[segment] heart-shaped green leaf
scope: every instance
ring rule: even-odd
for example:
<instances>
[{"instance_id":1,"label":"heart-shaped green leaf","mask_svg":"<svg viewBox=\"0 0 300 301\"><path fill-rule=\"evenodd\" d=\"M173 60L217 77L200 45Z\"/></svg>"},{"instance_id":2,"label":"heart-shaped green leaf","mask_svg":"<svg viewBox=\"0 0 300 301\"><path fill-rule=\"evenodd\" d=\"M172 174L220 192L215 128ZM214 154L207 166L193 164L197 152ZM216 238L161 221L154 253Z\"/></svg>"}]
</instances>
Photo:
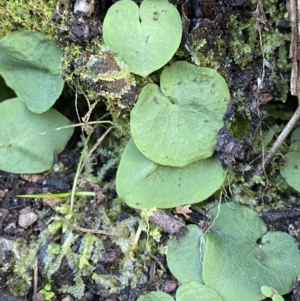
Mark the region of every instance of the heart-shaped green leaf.
<instances>
[{"instance_id":1,"label":"heart-shaped green leaf","mask_svg":"<svg viewBox=\"0 0 300 301\"><path fill-rule=\"evenodd\" d=\"M124 151L117 173L116 182L117 191L119 198L130 206L136 208L150 208L154 207L161 208L168 208L175 207L180 205L196 203L204 200L214 193L218 189L220 188L224 180L225 173L218 158L214 157L196 162L182 168L165 166L159 165L145 157L137 148L131 138Z\"/></svg>"},{"instance_id":2,"label":"heart-shaped green leaf","mask_svg":"<svg viewBox=\"0 0 300 301\"><path fill-rule=\"evenodd\" d=\"M110 7L105 17L103 25L103 38L106 45L110 48L128 65L131 72L145 77L154 71L165 65L172 57L178 48L181 40L182 30L181 18L176 8L166 0L144 0L139 8L133 1L127 0L121 0Z\"/></svg>"},{"instance_id":3,"label":"heart-shaped green leaf","mask_svg":"<svg viewBox=\"0 0 300 301\"><path fill-rule=\"evenodd\" d=\"M64 82L59 75L61 70L59 70L62 54L61 50L56 46L54 42L48 40L40 33L23 30L19 31L15 31L0 40L0 72L8 86L13 89L21 101L23 101L30 110L35 113L42 113L48 110L55 102L61 93L63 88Z\"/></svg>"},{"instance_id":4,"label":"heart-shaped green leaf","mask_svg":"<svg viewBox=\"0 0 300 301\"><path fill-rule=\"evenodd\" d=\"M169 295L161 291L156 291L154 292L148 293L140 296L137 300L138 301L174 301L174 299Z\"/></svg>"},{"instance_id":5,"label":"heart-shaped green leaf","mask_svg":"<svg viewBox=\"0 0 300 301\"><path fill-rule=\"evenodd\" d=\"M198 226L194 225L187 226L189 233L179 239L175 238L170 238L168 242L168 247L167 258L168 266L173 275L179 280L181 284L184 284L192 281L196 281L203 284L202 275L202 257L205 250L205 242L202 231ZM183 257L184 259L184 265L183 262Z\"/></svg>"},{"instance_id":6,"label":"heart-shaped green leaf","mask_svg":"<svg viewBox=\"0 0 300 301\"><path fill-rule=\"evenodd\" d=\"M213 208L210 212L214 221L212 226L206 235L206 248L203 261L203 278L205 285L211 287L221 296L224 301L254 301L261 300L265 298L261 292L261 286L265 285L272 287L277 290L279 294L284 295L292 290L294 283L294 279L300 272L300 256L297 241L285 232L267 232L265 225L256 212L244 206L234 203L229 203Z\"/></svg>"},{"instance_id":7,"label":"heart-shaped green leaf","mask_svg":"<svg viewBox=\"0 0 300 301\"><path fill-rule=\"evenodd\" d=\"M213 154L219 129L223 126L223 117L226 111L230 96L228 88L226 83L222 76L213 69L205 68L200 68L186 62L180 61L164 69L161 76L160 82L160 87L155 84L149 84L144 87L134 108L131 113L131 128L132 136L136 145L143 155L155 162L162 165L175 166L185 166L193 162L209 157Z\"/></svg>"},{"instance_id":8,"label":"heart-shaped green leaf","mask_svg":"<svg viewBox=\"0 0 300 301\"><path fill-rule=\"evenodd\" d=\"M5 171L17 173L35 173L42 172L51 168L53 164L55 151L60 152L63 150L67 142L73 133L73 128L62 129L57 132L56 128L68 125L71 123L68 119L53 109L41 114L35 114L28 110L24 103L17 98L14 98L0 103L0 169Z\"/></svg>"},{"instance_id":9,"label":"heart-shaped green leaf","mask_svg":"<svg viewBox=\"0 0 300 301\"><path fill-rule=\"evenodd\" d=\"M290 186L299 192L300 192L300 152L296 151L298 152L290 152L285 155L286 160L285 164L280 166L280 172L281 174L285 179Z\"/></svg>"},{"instance_id":10,"label":"heart-shaped green leaf","mask_svg":"<svg viewBox=\"0 0 300 301\"><path fill-rule=\"evenodd\" d=\"M217 292L210 288L198 282L194 281L181 285L178 289L176 293L176 301L222 301L222 299L217 293Z\"/></svg>"}]
</instances>

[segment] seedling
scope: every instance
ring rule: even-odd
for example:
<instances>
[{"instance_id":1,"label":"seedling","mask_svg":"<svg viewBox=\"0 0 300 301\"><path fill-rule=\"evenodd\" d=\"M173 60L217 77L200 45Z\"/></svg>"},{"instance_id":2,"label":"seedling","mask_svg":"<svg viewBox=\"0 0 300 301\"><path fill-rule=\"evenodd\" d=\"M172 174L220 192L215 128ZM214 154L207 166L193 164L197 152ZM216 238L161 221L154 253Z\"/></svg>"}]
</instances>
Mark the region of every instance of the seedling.
<instances>
[{"instance_id":1,"label":"seedling","mask_svg":"<svg viewBox=\"0 0 300 301\"><path fill-rule=\"evenodd\" d=\"M71 123L68 119L55 110L51 108L63 90L64 81L60 77L60 63L62 56L61 50L52 42L39 33L21 30L10 34L0 40L0 73L8 86L12 88L18 97L7 100L0 104L0 170L17 173L36 173L46 171L52 167L54 159L54 152L61 152L73 133L73 128L68 127ZM62 129L57 132L57 128Z\"/></svg>"},{"instance_id":2,"label":"seedling","mask_svg":"<svg viewBox=\"0 0 300 301\"><path fill-rule=\"evenodd\" d=\"M280 232L267 232L265 225L256 212L244 206L234 203L228 203L211 209L212 224L205 236L197 225L188 225L189 233L181 239L171 238L168 242L168 249L167 258L168 266L173 275L178 279L181 285L176 292L176 301L204 300L209 301L258 301L270 297L274 301L283 301L282 295L291 291L293 287L293 279L299 274L300 260L297 244L293 238L286 233ZM137 301L170 301L175 299L162 292L153 292L142 296ZM276 287L276 291L269 286L264 285L266 282Z\"/></svg>"},{"instance_id":3,"label":"seedling","mask_svg":"<svg viewBox=\"0 0 300 301\"><path fill-rule=\"evenodd\" d=\"M265 296L272 299L274 301L284 301L284 298L280 295L278 294L276 290L271 287L267 286L262 286L261 289L261 291L263 294Z\"/></svg>"},{"instance_id":4,"label":"seedling","mask_svg":"<svg viewBox=\"0 0 300 301\"><path fill-rule=\"evenodd\" d=\"M41 293L44 297L45 300L51 300L55 295L51 288L51 284L49 283L47 283L43 288L43 289L38 292Z\"/></svg>"},{"instance_id":5,"label":"seedling","mask_svg":"<svg viewBox=\"0 0 300 301\"><path fill-rule=\"evenodd\" d=\"M261 288L266 282L271 287L276 287L277 293L273 292L272 297L276 298L291 291L294 283L293 279L298 275L300 267L300 259L297 242L289 234L282 232L267 232L266 226L255 211L235 203L229 203L213 208L210 212L212 219L212 225L204 236L199 228L192 226L188 226L190 233L181 240L170 239L168 243L168 252L167 257L168 265L173 275L184 285L191 283L193 277L199 283L212 289L220 296L222 301L257 301L265 298L265 290L260 294ZM181 260L184 253L186 254L184 262ZM193 298L182 300L198 300ZM194 250L189 249L191 245ZM199 257L204 259L199 261ZM201 276L196 276L198 272Z\"/></svg>"},{"instance_id":6,"label":"seedling","mask_svg":"<svg viewBox=\"0 0 300 301\"><path fill-rule=\"evenodd\" d=\"M111 49L128 65L131 72L144 77L164 66L172 57L178 48L181 40L182 31L181 18L176 8L166 0L144 0L139 8L135 2L128 0L122 0L111 6L105 17L103 25L103 38L106 45Z\"/></svg>"},{"instance_id":7,"label":"seedling","mask_svg":"<svg viewBox=\"0 0 300 301\"><path fill-rule=\"evenodd\" d=\"M124 151L117 174L116 185L119 198L130 206L136 208L169 208L203 201L220 188L224 180L225 173L218 158L213 154L218 132L223 125L223 116L226 111L229 98L229 92L226 82L216 71L206 68L200 68L185 62L178 62L164 69L161 76L161 85L149 84L145 86L140 95L136 105L131 113L131 127L132 137Z\"/></svg>"}]
</instances>

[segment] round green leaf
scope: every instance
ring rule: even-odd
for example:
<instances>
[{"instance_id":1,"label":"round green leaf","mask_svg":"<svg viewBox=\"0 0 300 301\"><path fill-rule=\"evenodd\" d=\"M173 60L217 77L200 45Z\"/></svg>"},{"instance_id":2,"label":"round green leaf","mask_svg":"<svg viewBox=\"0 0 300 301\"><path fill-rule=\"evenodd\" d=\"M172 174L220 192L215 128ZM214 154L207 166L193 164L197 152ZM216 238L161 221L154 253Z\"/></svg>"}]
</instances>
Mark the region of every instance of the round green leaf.
<instances>
[{"instance_id":1,"label":"round green leaf","mask_svg":"<svg viewBox=\"0 0 300 301\"><path fill-rule=\"evenodd\" d=\"M36 173L46 171L52 167L54 158L54 151L61 152L64 148L67 142L73 133L73 129L71 128L55 131L56 128L68 125L71 123L68 119L53 109L41 114L35 114L28 110L24 103L17 98L14 98L0 103L0 169L5 171L17 173Z\"/></svg>"},{"instance_id":2,"label":"round green leaf","mask_svg":"<svg viewBox=\"0 0 300 301\"><path fill-rule=\"evenodd\" d=\"M146 157L155 162L162 165L175 166L185 166L193 162L209 157L213 154L217 139L217 133L223 125L223 117L226 111L230 96L226 82L219 73L212 69L206 68L200 68L186 62L180 61L164 69L161 76L161 83L160 87L155 84L149 84L144 87L134 108L131 113L131 128L132 136L137 147Z\"/></svg>"},{"instance_id":3,"label":"round green leaf","mask_svg":"<svg viewBox=\"0 0 300 301\"><path fill-rule=\"evenodd\" d=\"M202 231L198 226L194 225L187 226L189 233L179 239L175 238L169 238L168 245L167 260L168 266L172 274L179 280L181 284L184 284L192 281L196 281L203 284L202 275L202 260L203 254L205 250L205 242Z\"/></svg>"},{"instance_id":4,"label":"round green leaf","mask_svg":"<svg viewBox=\"0 0 300 301\"><path fill-rule=\"evenodd\" d=\"M140 296L137 300L138 301L174 301L174 299L169 295L161 291L156 291L154 292L148 293Z\"/></svg>"},{"instance_id":5,"label":"round green leaf","mask_svg":"<svg viewBox=\"0 0 300 301\"><path fill-rule=\"evenodd\" d=\"M284 298L282 296L278 294L274 294L272 297L272 301L284 301Z\"/></svg>"},{"instance_id":6,"label":"round green leaf","mask_svg":"<svg viewBox=\"0 0 300 301\"><path fill-rule=\"evenodd\" d=\"M222 299L217 293L217 292L210 288L195 281L193 281L180 286L177 291L176 294L176 301L222 301Z\"/></svg>"},{"instance_id":7,"label":"round green leaf","mask_svg":"<svg viewBox=\"0 0 300 301\"><path fill-rule=\"evenodd\" d=\"M281 174L285 179L290 186L299 192L300 192L300 152L290 152L285 155L286 160L285 164L280 166L280 172Z\"/></svg>"},{"instance_id":8,"label":"round green leaf","mask_svg":"<svg viewBox=\"0 0 300 301\"><path fill-rule=\"evenodd\" d=\"M300 267L300 256L298 248L298 244L295 239L286 233L282 232L270 232L266 233L266 226L255 211L235 203L227 203L213 209L209 212L212 216L213 224L205 236L206 240L206 248L203 260L203 278L205 285L211 287L221 296L224 301L257 301L265 298L261 291L263 285L274 288L279 294L284 295L292 290L294 283L294 278L299 275Z\"/></svg>"},{"instance_id":9,"label":"round green leaf","mask_svg":"<svg viewBox=\"0 0 300 301\"><path fill-rule=\"evenodd\" d=\"M117 173L116 180L116 187L119 198L130 206L136 208L150 208L154 207L161 208L168 208L175 207L180 205L196 203L204 200L214 193L218 189L220 188L224 180L225 173L218 158L214 157L196 162L185 167L180 168L176 167L162 166L146 158L137 148L131 138L124 151Z\"/></svg>"},{"instance_id":10,"label":"round green leaf","mask_svg":"<svg viewBox=\"0 0 300 301\"><path fill-rule=\"evenodd\" d=\"M273 296L273 292L271 288L267 286L265 286L265 285L261 287L261 291L264 296L269 297L269 298Z\"/></svg>"},{"instance_id":11,"label":"round green leaf","mask_svg":"<svg viewBox=\"0 0 300 301\"><path fill-rule=\"evenodd\" d=\"M182 30L181 18L176 8L166 0L144 0L139 8L133 1L126 0L122 0L111 6L105 17L103 25L103 37L105 44L115 52L128 65L131 72L145 77L154 71L165 65L172 57L178 48L181 40Z\"/></svg>"},{"instance_id":12,"label":"round green leaf","mask_svg":"<svg viewBox=\"0 0 300 301\"><path fill-rule=\"evenodd\" d=\"M59 69L62 56L61 51L54 42L47 40L44 36L37 32L33 32L24 30L15 31L0 40L0 72L8 86L14 90L20 100L23 101L30 110L35 113L42 113L48 110L55 102L61 93L63 88L64 82L60 77L60 71Z\"/></svg>"}]
</instances>

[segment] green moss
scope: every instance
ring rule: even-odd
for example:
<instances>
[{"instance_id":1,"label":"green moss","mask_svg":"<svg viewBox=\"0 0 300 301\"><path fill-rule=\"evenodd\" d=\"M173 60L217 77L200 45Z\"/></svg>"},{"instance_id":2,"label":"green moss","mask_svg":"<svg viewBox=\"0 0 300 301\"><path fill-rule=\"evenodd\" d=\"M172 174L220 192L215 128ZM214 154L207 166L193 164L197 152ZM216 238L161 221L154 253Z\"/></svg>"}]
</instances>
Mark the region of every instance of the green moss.
<instances>
[{"instance_id":1,"label":"green moss","mask_svg":"<svg viewBox=\"0 0 300 301\"><path fill-rule=\"evenodd\" d=\"M191 48L191 57L193 62L197 65L203 67L207 67L215 69L222 67L224 61L225 49L224 40L222 39L218 39L215 49L211 49L208 51L202 52L201 49L206 45L206 41L205 39L202 39L198 40L194 40L192 45Z\"/></svg>"},{"instance_id":2,"label":"green moss","mask_svg":"<svg viewBox=\"0 0 300 301\"><path fill-rule=\"evenodd\" d=\"M231 15L228 27L233 37L230 44L233 57L235 62L242 67L244 67L254 60L262 56L269 61L276 62L276 67L283 69L288 69L291 65L288 58L287 51L287 44L290 40L290 31L281 27L283 23L289 24L288 15L286 8L286 3L278 0L267 0L263 2L263 7L265 15L256 8L256 11L251 15L246 15L243 11L239 11ZM254 8L257 4L258 0L253 0ZM260 40L259 29L261 33L261 41ZM260 43L262 42L262 50Z\"/></svg>"},{"instance_id":3,"label":"green moss","mask_svg":"<svg viewBox=\"0 0 300 301\"><path fill-rule=\"evenodd\" d=\"M64 47L64 56L62 64L62 71L66 81L69 85L74 86L84 93L91 103L94 102L103 101L114 117L118 117L128 114L134 105L136 94L139 90L134 76L129 71L127 65L117 58L113 52L107 48L99 38L94 38L86 48L70 43Z\"/></svg>"},{"instance_id":4,"label":"green moss","mask_svg":"<svg viewBox=\"0 0 300 301\"><path fill-rule=\"evenodd\" d=\"M205 19L201 21L198 28L191 32L191 40L192 42L190 48L188 49L192 61L198 66L211 68L217 70L225 79L229 86L231 81L226 63L228 59L227 41L228 37L225 31L221 30L221 24L225 22L225 16L220 18L214 22L209 21Z\"/></svg>"},{"instance_id":5,"label":"green moss","mask_svg":"<svg viewBox=\"0 0 300 301\"><path fill-rule=\"evenodd\" d=\"M16 296L20 296L25 297L31 285L31 282L26 282L20 277L15 277L8 280L8 287L11 293Z\"/></svg>"},{"instance_id":6,"label":"green moss","mask_svg":"<svg viewBox=\"0 0 300 301\"><path fill-rule=\"evenodd\" d=\"M232 40L230 43L230 52L236 64L241 65L239 66L244 67L248 64L253 61L254 58L260 54L260 48L257 49L258 45L258 36L257 31L255 25L255 21L253 18L247 19L239 14L232 14L230 17L230 22L228 23L228 27L232 35Z\"/></svg>"},{"instance_id":7,"label":"green moss","mask_svg":"<svg viewBox=\"0 0 300 301\"><path fill-rule=\"evenodd\" d=\"M99 203L92 205L87 199L75 202L73 214L68 213L67 204L61 205L62 209L57 213L49 227L40 234L37 240L28 244L23 240L19 240L14 247L14 258L17 263L14 270L14 275L8 284L12 293L18 295L25 295L32 284L32 272L38 252L42 246L47 248L41 264L45 266L40 280L44 285L42 292L45 296L49 293L53 296L58 293L57 289L64 293L72 294L77 300L84 295L86 279L93 279L98 287L110 287L109 291L118 293L126 286L134 287L147 282L147 276L144 270L144 266L150 259L145 250L152 254L157 253L155 240L160 234L156 226L149 227L147 238L138 238L136 226L145 224L140 217L130 216L122 220L116 221L117 216L122 212L121 203L117 200L111 201L109 209L107 203ZM102 254L108 251L106 244L120 250L119 254L114 261L114 273L101 274L95 269ZM87 220L84 208L89 208L88 212L90 223L86 228L105 230L109 232L118 232L123 233L123 237L106 236L106 237L80 231L77 226L83 220ZM74 281L70 286L61 282L58 289L55 281L60 274L60 269L70 269ZM51 242L50 238L57 235L61 236L61 243ZM79 247L75 252L72 247L76 241Z\"/></svg>"},{"instance_id":8,"label":"green moss","mask_svg":"<svg viewBox=\"0 0 300 301\"><path fill-rule=\"evenodd\" d=\"M10 1L0 0L0 29L1 27L0 37L2 37L14 30L20 29L24 29L41 32L42 33L49 38L56 41L56 30L55 23L53 20L53 16L55 12L57 1L55 0L39 1L41 0L27 0L29 1L16 0ZM67 5L68 1L64 1Z\"/></svg>"}]
</instances>

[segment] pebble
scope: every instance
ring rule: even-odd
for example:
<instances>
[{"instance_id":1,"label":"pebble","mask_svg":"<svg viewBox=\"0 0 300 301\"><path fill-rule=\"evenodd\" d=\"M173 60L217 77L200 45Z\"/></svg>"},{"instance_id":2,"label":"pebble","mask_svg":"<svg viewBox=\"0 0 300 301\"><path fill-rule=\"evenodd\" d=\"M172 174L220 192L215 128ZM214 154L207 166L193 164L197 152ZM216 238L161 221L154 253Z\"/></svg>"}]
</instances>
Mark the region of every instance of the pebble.
<instances>
[{"instance_id":1,"label":"pebble","mask_svg":"<svg viewBox=\"0 0 300 301\"><path fill-rule=\"evenodd\" d=\"M0 260L4 262L7 261L8 257L10 251L12 251L14 243L14 240L9 239L1 237L0 238ZM1 301L1 297L0 299Z\"/></svg>"},{"instance_id":2,"label":"pebble","mask_svg":"<svg viewBox=\"0 0 300 301\"><path fill-rule=\"evenodd\" d=\"M83 12L87 14L87 16L91 16L91 15L94 11L94 0L90 1L82 0L76 0L75 4L74 5L74 13L79 12L79 11Z\"/></svg>"},{"instance_id":3,"label":"pebble","mask_svg":"<svg viewBox=\"0 0 300 301\"><path fill-rule=\"evenodd\" d=\"M20 211L21 214L20 214L18 222L19 226L25 229L26 229L34 223L38 218L38 217L34 212L30 211L26 208Z\"/></svg>"},{"instance_id":4,"label":"pebble","mask_svg":"<svg viewBox=\"0 0 300 301\"><path fill-rule=\"evenodd\" d=\"M163 283L162 287L163 291L167 293L171 293L175 291L177 287L177 282L174 280L167 280Z\"/></svg>"},{"instance_id":5,"label":"pebble","mask_svg":"<svg viewBox=\"0 0 300 301\"><path fill-rule=\"evenodd\" d=\"M4 252L5 251L11 251L13 248L14 240L9 239L2 237L0 237L0 250Z\"/></svg>"}]
</instances>

